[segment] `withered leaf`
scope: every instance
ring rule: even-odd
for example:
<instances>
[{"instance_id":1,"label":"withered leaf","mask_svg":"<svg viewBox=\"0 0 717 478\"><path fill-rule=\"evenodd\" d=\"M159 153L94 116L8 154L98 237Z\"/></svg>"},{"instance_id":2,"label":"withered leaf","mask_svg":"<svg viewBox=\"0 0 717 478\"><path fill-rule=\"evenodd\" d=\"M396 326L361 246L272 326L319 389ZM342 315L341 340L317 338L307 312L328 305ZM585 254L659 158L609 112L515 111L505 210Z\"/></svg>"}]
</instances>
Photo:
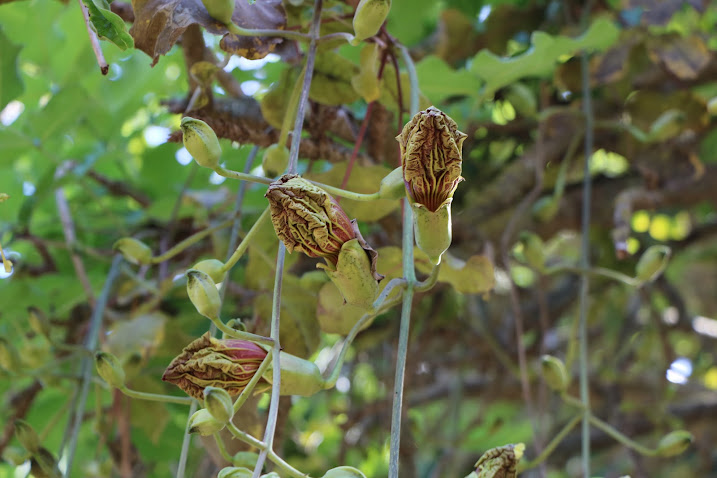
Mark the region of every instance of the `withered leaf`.
<instances>
[{"instance_id":1,"label":"withered leaf","mask_svg":"<svg viewBox=\"0 0 717 478\"><path fill-rule=\"evenodd\" d=\"M696 78L710 62L712 55L703 41L700 37L694 35L690 36L680 36L676 34L674 35L666 35L656 38L654 42L650 42L649 49L650 56L655 60L663 63L667 70L682 80L690 80Z\"/></svg>"},{"instance_id":2,"label":"withered leaf","mask_svg":"<svg viewBox=\"0 0 717 478\"><path fill-rule=\"evenodd\" d=\"M227 36L228 32L226 27L212 18L200 0L133 0L132 4L135 14L135 21L130 31L135 43L136 48L141 50L153 58L153 65L157 62L160 55L166 54L190 25L198 24L213 34ZM235 0L235 8L232 19L234 23L244 28L261 29L283 29L286 24L286 16L281 0L260 0L251 5L245 0ZM267 51L261 56L247 56L247 58L262 58L282 39L270 39L266 37L243 37L238 41L222 41L222 48L238 55L257 55L262 51Z\"/></svg>"}]
</instances>

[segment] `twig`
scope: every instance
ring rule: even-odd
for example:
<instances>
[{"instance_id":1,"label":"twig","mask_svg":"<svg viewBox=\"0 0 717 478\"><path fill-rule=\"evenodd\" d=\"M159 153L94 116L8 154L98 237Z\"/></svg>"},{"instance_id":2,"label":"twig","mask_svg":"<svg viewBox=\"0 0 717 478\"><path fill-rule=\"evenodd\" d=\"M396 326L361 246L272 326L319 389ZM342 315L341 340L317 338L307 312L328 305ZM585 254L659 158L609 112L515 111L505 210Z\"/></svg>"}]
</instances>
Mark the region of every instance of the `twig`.
<instances>
[{"instance_id":1,"label":"twig","mask_svg":"<svg viewBox=\"0 0 717 478\"><path fill-rule=\"evenodd\" d=\"M75 271L90 304L94 305L95 300L91 284L87 275L82 259L74 250L74 245L77 241L76 238L74 225L67 200L62 187L55 189L55 196L58 212L66 242ZM63 176L67 174L73 167L73 163L69 161L62 164L57 170L55 174L55 182Z\"/></svg>"},{"instance_id":2,"label":"twig","mask_svg":"<svg viewBox=\"0 0 717 478\"><path fill-rule=\"evenodd\" d=\"M103 76L108 74L109 66L105 59L99 43L97 35L90 25L89 13L86 7L81 0L77 0L82 11L89 38L99 67Z\"/></svg>"},{"instance_id":3,"label":"twig","mask_svg":"<svg viewBox=\"0 0 717 478\"><path fill-rule=\"evenodd\" d=\"M267 421L264 437L265 448L260 453L251 478L258 478L261 472L268 453L273 452L273 443L276 427L280 394L280 382L281 378L280 361L280 346L279 337L281 298L281 287L283 279L285 254L286 250L284 244L280 241L277 256L275 281L272 308L271 337L274 341L273 350L273 366L272 389ZM314 7L314 14L310 34L310 43L307 54L304 79L296 115L292 138L288 169L289 174L296 173L298 164L298 159L306 105L308 101L309 89L312 81L314 65L317 49L317 39L319 35L322 5L323 0L315 0Z\"/></svg>"},{"instance_id":4,"label":"twig","mask_svg":"<svg viewBox=\"0 0 717 478\"><path fill-rule=\"evenodd\" d=\"M81 382L77 401L74 402L74 411L68 424L71 431L66 453L64 458L66 462L65 477L72 476L72 465L76 448L79 430L83 420L85 404L89 387L92 369L93 358L83 357L81 367ZM97 345L99 331L112 287L117 276L123 259L120 254L116 254L113 260L102 290L93 310L90 322L90 326L85 339L85 348L93 354Z\"/></svg>"}]
</instances>

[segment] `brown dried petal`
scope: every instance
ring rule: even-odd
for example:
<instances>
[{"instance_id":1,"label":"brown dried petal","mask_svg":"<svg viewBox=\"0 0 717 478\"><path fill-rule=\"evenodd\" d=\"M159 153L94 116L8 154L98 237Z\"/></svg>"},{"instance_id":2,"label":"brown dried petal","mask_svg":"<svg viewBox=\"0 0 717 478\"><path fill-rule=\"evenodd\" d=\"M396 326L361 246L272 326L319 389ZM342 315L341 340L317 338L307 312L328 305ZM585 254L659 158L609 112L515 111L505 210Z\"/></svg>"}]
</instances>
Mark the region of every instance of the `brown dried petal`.
<instances>
[{"instance_id":1,"label":"brown dried petal","mask_svg":"<svg viewBox=\"0 0 717 478\"><path fill-rule=\"evenodd\" d=\"M163 376L163 380L175 384L189 395L199 400L203 400L203 392L205 387L212 386L224 389L231 395L238 395L244 388L254 375L267 354L265 350L252 342L244 340L220 340L212 337L207 333L198 339L192 342L170 363Z\"/></svg>"},{"instance_id":2,"label":"brown dried petal","mask_svg":"<svg viewBox=\"0 0 717 478\"><path fill-rule=\"evenodd\" d=\"M404 127L398 138L403 160L403 173L408 195L416 203L420 203L433 213L447 200L452 197L459 182L463 180L461 176L462 166L462 145L466 135L458 130L455 121L437 108L432 107L418 113Z\"/></svg>"},{"instance_id":3,"label":"brown dried petal","mask_svg":"<svg viewBox=\"0 0 717 478\"><path fill-rule=\"evenodd\" d=\"M269 186L266 196L269 200L273 225L278 236L284 243L289 251L298 250L312 257L322 257L336 264L341 246L346 242L356 237L351 222L335 200L325 191L296 175L285 175Z\"/></svg>"}]
</instances>

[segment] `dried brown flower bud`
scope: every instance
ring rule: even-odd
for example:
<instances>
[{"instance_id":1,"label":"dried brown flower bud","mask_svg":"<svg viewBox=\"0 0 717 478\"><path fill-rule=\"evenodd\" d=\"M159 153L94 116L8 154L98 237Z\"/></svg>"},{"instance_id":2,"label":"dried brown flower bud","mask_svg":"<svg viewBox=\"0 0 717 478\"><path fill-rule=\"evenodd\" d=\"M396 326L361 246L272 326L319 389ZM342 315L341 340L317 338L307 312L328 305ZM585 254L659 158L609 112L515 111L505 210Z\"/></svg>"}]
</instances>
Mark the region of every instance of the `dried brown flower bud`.
<instances>
[{"instance_id":1,"label":"dried brown flower bud","mask_svg":"<svg viewBox=\"0 0 717 478\"><path fill-rule=\"evenodd\" d=\"M255 343L246 340L230 339L220 340L212 337L207 333L191 343L170 363L163 376L162 380L175 384L189 395L201 401L204 397L204 387L211 386L224 389L232 396L238 396L255 374L268 353Z\"/></svg>"},{"instance_id":2,"label":"dried brown flower bud","mask_svg":"<svg viewBox=\"0 0 717 478\"><path fill-rule=\"evenodd\" d=\"M325 191L297 175L284 175L269 186L266 196L269 200L273 225L278 237L282 240L289 252L298 250L312 257L321 257L336 266L342 245L348 241L357 237L354 226L337 202Z\"/></svg>"},{"instance_id":3,"label":"dried brown flower bud","mask_svg":"<svg viewBox=\"0 0 717 478\"><path fill-rule=\"evenodd\" d=\"M458 131L456 122L437 108L432 107L418 113L404 127L398 138L403 160L403 175L407 193L413 203L419 203L432 212L436 211L453 196L459 182L463 180L461 176L462 168L462 145L467 135Z\"/></svg>"}]
</instances>

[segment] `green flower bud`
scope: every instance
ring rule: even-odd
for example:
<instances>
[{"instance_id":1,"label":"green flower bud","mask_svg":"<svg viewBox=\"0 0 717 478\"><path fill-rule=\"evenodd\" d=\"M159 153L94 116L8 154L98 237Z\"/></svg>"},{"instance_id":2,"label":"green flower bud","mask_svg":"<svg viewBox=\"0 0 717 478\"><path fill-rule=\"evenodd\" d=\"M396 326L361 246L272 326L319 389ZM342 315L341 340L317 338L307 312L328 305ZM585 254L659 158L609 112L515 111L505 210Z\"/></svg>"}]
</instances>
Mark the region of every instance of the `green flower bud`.
<instances>
[{"instance_id":1,"label":"green flower bud","mask_svg":"<svg viewBox=\"0 0 717 478\"><path fill-rule=\"evenodd\" d=\"M547 222L553 218L558 212L560 205L560 199L553 196L544 196L537 200L532 207L532 214L535 219L541 222Z\"/></svg>"},{"instance_id":2,"label":"green flower bud","mask_svg":"<svg viewBox=\"0 0 717 478\"><path fill-rule=\"evenodd\" d=\"M414 215L413 220L416 245L427 255L432 264L438 265L444 252L449 248L452 240L451 206L452 198L448 198L439 208L436 212L432 212L421 204L415 203L411 205Z\"/></svg>"},{"instance_id":3,"label":"green flower bud","mask_svg":"<svg viewBox=\"0 0 717 478\"><path fill-rule=\"evenodd\" d=\"M359 470L355 468L348 466L340 466L342 467L333 468L325 473L322 478L366 478L365 474Z\"/></svg>"},{"instance_id":4,"label":"green flower bud","mask_svg":"<svg viewBox=\"0 0 717 478\"><path fill-rule=\"evenodd\" d=\"M636 278L641 282L650 282L655 280L663 272L667 265L672 251L669 247L661 245L656 245L648 248L641 256L636 266Z\"/></svg>"},{"instance_id":5,"label":"green flower bud","mask_svg":"<svg viewBox=\"0 0 717 478\"><path fill-rule=\"evenodd\" d=\"M378 294L379 288L378 282L384 277L376 272L376 264L377 253L366 244L361 237L346 242L341 248L336 266L320 264L316 267L324 269L329 277L339 290L346 303L362 307L370 307Z\"/></svg>"},{"instance_id":6,"label":"green flower bud","mask_svg":"<svg viewBox=\"0 0 717 478\"><path fill-rule=\"evenodd\" d=\"M289 151L284 145L273 144L265 150L262 160L262 167L267 175L270 177L275 177L287 170L289 162Z\"/></svg>"},{"instance_id":7,"label":"green flower bud","mask_svg":"<svg viewBox=\"0 0 717 478\"><path fill-rule=\"evenodd\" d=\"M519 241L523 247L522 254L527 264L534 269L538 271L544 270L545 264L544 245L542 239L534 233L527 231L523 231L519 236Z\"/></svg>"},{"instance_id":8,"label":"green flower bud","mask_svg":"<svg viewBox=\"0 0 717 478\"><path fill-rule=\"evenodd\" d=\"M207 274L198 270L191 269L186 272L187 278L187 293L192 303L200 314L208 318L213 319L219 318L221 306L221 298L214 282L211 277Z\"/></svg>"},{"instance_id":9,"label":"green flower bud","mask_svg":"<svg viewBox=\"0 0 717 478\"><path fill-rule=\"evenodd\" d=\"M31 460L31 474L37 477L60 478L62 475L58 468L58 463L53 454L45 448L41 448L34 453Z\"/></svg>"},{"instance_id":10,"label":"green flower bud","mask_svg":"<svg viewBox=\"0 0 717 478\"><path fill-rule=\"evenodd\" d=\"M548 387L557 392L562 392L566 390L570 380L564 363L556 357L549 355L543 355L541 358L541 369L543 377Z\"/></svg>"},{"instance_id":11,"label":"green flower bud","mask_svg":"<svg viewBox=\"0 0 717 478\"><path fill-rule=\"evenodd\" d=\"M205 407L214 418L218 421L225 424L229 422L234 414L233 409L233 402L228 392L224 389L211 386L207 386L204 390L204 397Z\"/></svg>"},{"instance_id":12,"label":"green flower bud","mask_svg":"<svg viewBox=\"0 0 717 478\"><path fill-rule=\"evenodd\" d=\"M432 107L418 113L405 125L400 135L396 138L399 142L403 164L403 176L407 194L412 203L419 203L432 212L436 212L452 198L459 182L463 180L461 176L462 168L462 145L467 135L459 131L454 120L437 108Z\"/></svg>"},{"instance_id":13,"label":"green flower bud","mask_svg":"<svg viewBox=\"0 0 717 478\"><path fill-rule=\"evenodd\" d=\"M402 166L399 166L382 179L378 193L380 199L400 199L404 197L406 193L405 190L405 184L403 178L403 170Z\"/></svg>"},{"instance_id":14,"label":"green flower bud","mask_svg":"<svg viewBox=\"0 0 717 478\"><path fill-rule=\"evenodd\" d=\"M235 6L235 0L201 0L211 17L225 24L232 24L232 17Z\"/></svg>"},{"instance_id":15,"label":"green flower bud","mask_svg":"<svg viewBox=\"0 0 717 478\"><path fill-rule=\"evenodd\" d=\"M207 259L199 262L192 267L192 269L197 270L206 274L210 277L215 284L219 284L225 280L226 272L222 268L224 267L224 263L216 259Z\"/></svg>"},{"instance_id":16,"label":"green flower bud","mask_svg":"<svg viewBox=\"0 0 717 478\"><path fill-rule=\"evenodd\" d=\"M351 84L355 91L360 94L367 103L374 101L379 99L381 93L380 84L378 77L379 49L377 44L366 44L362 49L360 55L360 68L359 73L351 78Z\"/></svg>"},{"instance_id":17,"label":"green flower bud","mask_svg":"<svg viewBox=\"0 0 717 478\"><path fill-rule=\"evenodd\" d=\"M658 456L665 457L670 457L678 455L686 451L694 439L692 434L684 430L678 430L669 433L662 438L658 444L657 451Z\"/></svg>"},{"instance_id":18,"label":"green flower bud","mask_svg":"<svg viewBox=\"0 0 717 478\"><path fill-rule=\"evenodd\" d=\"M233 466L231 467L226 467L219 471L216 478L252 478L252 470L245 467L237 467Z\"/></svg>"},{"instance_id":19,"label":"green flower bud","mask_svg":"<svg viewBox=\"0 0 717 478\"><path fill-rule=\"evenodd\" d=\"M207 409L201 409L194 413L189 420L189 426L188 433L196 433L202 436L209 436L220 431L225 427L226 423L223 423L214 418Z\"/></svg>"},{"instance_id":20,"label":"green flower bud","mask_svg":"<svg viewBox=\"0 0 717 478\"><path fill-rule=\"evenodd\" d=\"M484 453L475 465L476 471L478 478L517 478L517 466L519 461L522 457L526 446L522 443L517 443L498 447L491 449Z\"/></svg>"},{"instance_id":21,"label":"green flower bud","mask_svg":"<svg viewBox=\"0 0 717 478\"><path fill-rule=\"evenodd\" d=\"M712 97L707 103L707 110L710 115L717 115L717 97Z\"/></svg>"},{"instance_id":22,"label":"green flower bud","mask_svg":"<svg viewBox=\"0 0 717 478\"><path fill-rule=\"evenodd\" d=\"M232 458L232 465L235 467L242 467L249 468L253 469L258 460L258 454L253 452L241 451L235 454Z\"/></svg>"},{"instance_id":23,"label":"green flower bud","mask_svg":"<svg viewBox=\"0 0 717 478\"><path fill-rule=\"evenodd\" d=\"M212 337L207 333L198 339L190 343L169 365L164 373L162 380L176 385L189 395L199 400L204 399L204 389L209 386L225 389L232 396L238 396L256 373L267 354L265 350L256 344L246 340L230 339L220 340Z\"/></svg>"},{"instance_id":24,"label":"green flower bud","mask_svg":"<svg viewBox=\"0 0 717 478\"><path fill-rule=\"evenodd\" d=\"M33 306L28 308L28 323L31 329L36 333L44 337L49 338L50 332L50 324L45 315L37 308Z\"/></svg>"},{"instance_id":25,"label":"green flower bud","mask_svg":"<svg viewBox=\"0 0 717 478\"><path fill-rule=\"evenodd\" d=\"M127 238L122 238L115 242L112 249L119 251L128 262L135 264L150 264L153 256L152 251L149 246L138 240L133 238L125 237Z\"/></svg>"},{"instance_id":26,"label":"green flower bud","mask_svg":"<svg viewBox=\"0 0 717 478\"><path fill-rule=\"evenodd\" d=\"M353 19L353 25L355 34L355 38L351 42L352 45L356 45L361 41L372 36L376 35L386 19L390 10L391 4L391 0L361 0L356 9Z\"/></svg>"},{"instance_id":27,"label":"green flower bud","mask_svg":"<svg viewBox=\"0 0 717 478\"><path fill-rule=\"evenodd\" d=\"M343 244L357 237L355 226L335 200L328 193L297 175L285 175L270 185L265 196L269 200L272 222L276 233L290 253L297 249L311 257L321 257L335 265Z\"/></svg>"},{"instance_id":28,"label":"green flower bud","mask_svg":"<svg viewBox=\"0 0 717 478\"><path fill-rule=\"evenodd\" d=\"M281 351L280 356L281 377L280 394L287 395L312 396L324 389L325 382L316 364L309 361ZM273 367L269 366L263 377L268 383L272 384L273 372Z\"/></svg>"},{"instance_id":29,"label":"green flower bud","mask_svg":"<svg viewBox=\"0 0 717 478\"><path fill-rule=\"evenodd\" d=\"M119 360L113 355L106 352L100 351L95 354L95 365L98 373L105 382L112 387L117 388L122 388L125 384L125 373Z\"/></svg>"},{"instance_id":30,"label":"green flower bud","mask_svg":"<svg viewBox=\"0 0 717 478\"><path fill-rule=\"evenodd\" d=\"M12 372L17 372L20 367L20 360L19 355L15 347L4 337L0 337L0 368Z\"/></svg>"},{"instance_id":31,"label":"green flower bud","mask_svg":"<svg viewBox=\"0 0 717 478\"><path fill-rule=\"evenodd\" d=\"M19 420L15 420L15 435L22 446L29 452L33 454L39 450L40 446L40 440L34 428L26 421L18 419Z\"/></svg>"},{"instance_id":32,"label":"green flower bud","mask_svg":"<svg viewBox=\"0 0 717 478\"><path fill-rule=\"evenodd\" d=\"M218 139L214 131L208 124L201 120L189 117L184 117L181 121L181 127L183 134L183 143L185 147L199 165L211 169L216 168L219 164L219 160L221 156L221 147Z\"/></svg>"}]
</instances>

